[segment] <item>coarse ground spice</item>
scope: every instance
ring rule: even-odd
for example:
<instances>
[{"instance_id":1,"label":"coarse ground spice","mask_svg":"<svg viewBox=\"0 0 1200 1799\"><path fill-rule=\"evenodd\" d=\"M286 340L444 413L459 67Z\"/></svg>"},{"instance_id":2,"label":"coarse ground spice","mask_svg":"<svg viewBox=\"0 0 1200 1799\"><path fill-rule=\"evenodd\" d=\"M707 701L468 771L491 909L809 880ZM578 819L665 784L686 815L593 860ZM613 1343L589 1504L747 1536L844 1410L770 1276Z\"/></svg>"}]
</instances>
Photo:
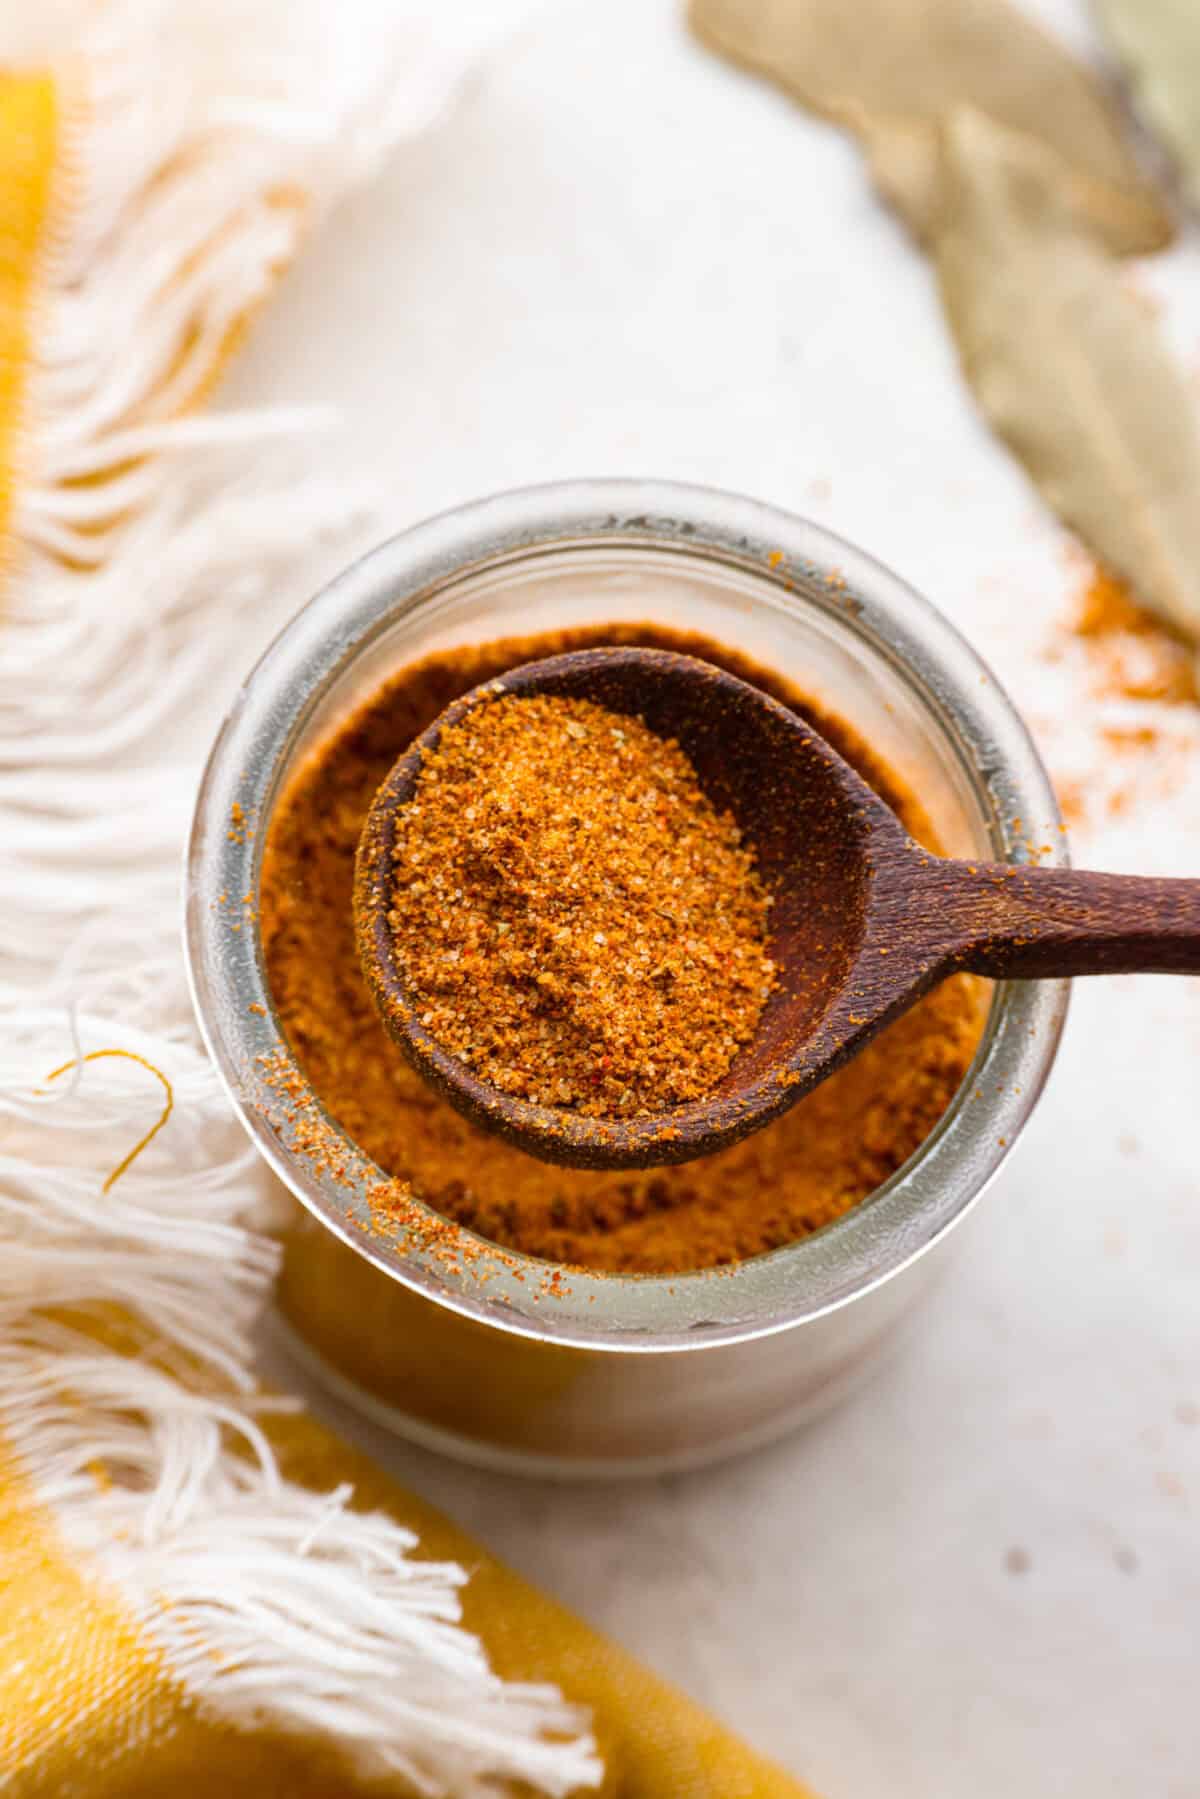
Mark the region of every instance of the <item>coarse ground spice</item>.
<instances>
[{"instance_id":1,"label":"coarse ground spice","mask_svg":"<svg viewBox=\"0 0 1200 1799\"><path fill-rule=\"evenodd\" d=\"M1070 626L1075 636L1085 641L1091 650L1095 685L1100 696L1134 700L1151 700L1173 705L1196 703L1200 698L1197 682L1195 646L1136 600L1126 584L1102 568L1095 568L1081 594Z\"/></svg>"},{"instance_id":2,"label":"coarse ground spice","mask_svg":"<svg viewBox=\"0 0 1200 1799\"><path fill-rule=\"evenodd\" d=\"M414 794L397 819L389 925L396 958L424 1026L483 1082L503 1093L598 1118L657 1112L710 1091L751 1037L777 976L765 945L770 900L734 818L716 811L680 745L655 735L641 720L576 697L499 695L476 706L424 754Z\"/></svg>"},{"instance_id":3,"label":"coarse ground spice","mask_svg":"<svg viewBox=\"0 0 1200 1799\"><path fill-rule=\"evenodd\" d=\"M1080 668L1090 706L1084 712L1070 711L1067 738L1075 766L1056 769L1055 785L1063 815L1072 829L1092 829L1104 821L1138 813L1173 796L1191 780L1196 758L1196 710L1200 697L1194 644L1138 602L1128 584L1101 567L1089 564L1081 587L1046 652L1052 662L1069 655ZM1043 726L1051 747L1062 734L1056 720ZM1078 740L1080 727L1089 753L1084 757Z\"/></svg>"},{"instance_id":4,"label":"coarse ground spice","mask_svg":"<svg viewBox=\"0 0 1200 1799\"><path fill-rule=\"evenodd\" d=\"M969 976L955 976L926 997L849 1063L770 1126L715 1156L668 1168L633 1172L576 1170L542 1163L470 1123L434 1093L408 1065L379 1021L357 958L352 909L355 850L374 793L394 761L455 697L521 663L570 650L630 642L699 655L770 692L808 718L899 813L910 831L933 850L939 848L919 800L895 780L855 735L770 672L706 639L645 625L620 625L501 641L438 653L399 672L310 753L291 779L269 822L262 874L260 921L269 986L282 1028L322 1107L386 1174L408 1182L441 1215L511 1249L599 1271L674 1273L732 1263L813 1233L860 1202L910 1158L937 1123L970 1066L983 1025L985 988Z\"/></svg>"}]
</instances>

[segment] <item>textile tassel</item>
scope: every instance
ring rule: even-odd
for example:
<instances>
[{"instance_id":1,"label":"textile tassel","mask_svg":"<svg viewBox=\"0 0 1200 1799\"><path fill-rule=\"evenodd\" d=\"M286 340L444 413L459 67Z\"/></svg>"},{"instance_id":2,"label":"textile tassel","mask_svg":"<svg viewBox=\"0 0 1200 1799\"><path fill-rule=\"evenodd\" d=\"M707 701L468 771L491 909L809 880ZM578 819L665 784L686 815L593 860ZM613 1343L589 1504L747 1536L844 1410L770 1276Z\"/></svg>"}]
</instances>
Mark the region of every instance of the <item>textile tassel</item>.
<instances>
[{"instance_id":1,"label":"textile tassel","mask_svg":"<svg viewBox=\"0 0 1200 1799\"><path fill-rule=\"evenodd\" d=\"M552 1796L597 1784L601 1771L586 1723L553 1687L501 1681L459 1619L460 1567L418 1559L416 1539L388 1517L352 1510L349 1488L318 1495L283 1478L260 1419L273 1406L252 1375L252 1331L276 1272L276 1245L250 1222L262 1189L256 1162L191 1028L178 943L178 859L199 771L188 746L163 756L176 714L228 666L240 622L320 535L342 533L372 507L365 486L266 455L324 422L301 408L196 415L251 318L319 215L398 140L434 119L511 8L396 5L387 10L216 0L191 8L129 0L86 18L80 51L56 80L56 154L48 224L30 282L27 373L12 448L0 591L0 1007L0 1440L68 1546L162 1656L192 1699L231 1724L323 1733L367 1771L394 1771L426 1795L486 1795L515 1779Z\"/></svg>"}]
</instances>

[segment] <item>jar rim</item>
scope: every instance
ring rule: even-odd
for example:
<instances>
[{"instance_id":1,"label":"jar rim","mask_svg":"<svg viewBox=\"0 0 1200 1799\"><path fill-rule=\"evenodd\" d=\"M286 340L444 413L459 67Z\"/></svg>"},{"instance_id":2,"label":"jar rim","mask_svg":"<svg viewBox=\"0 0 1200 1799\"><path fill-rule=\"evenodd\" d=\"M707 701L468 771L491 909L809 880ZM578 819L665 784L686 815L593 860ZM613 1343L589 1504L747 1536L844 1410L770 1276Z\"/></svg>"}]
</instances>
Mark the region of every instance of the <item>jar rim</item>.
<instances>
[{"instance_id":1,"label":"jar rim","mask_svg":"<svg viewBox=\"0 0 1200 1799\"><path fill-rule=\"evenodd\" d=\"M265 975L256 908L234 933L218 896L257 892L265 823L297 740L325 694L383 632L465 574L571 548L681 552L749 571L778 591L771 597L785 610L818 608L889 663L940 727L981 803L998 860L1027 861L1031 840L1051 846L1042 861L1063 866L1068 854L1053 789L1029 734L998 680L953 625L924 598L874 558L811 521L757 501L708 488L658 481L595 478L514 490L458 506L392 537L337 576L288 622L243 681L217 733L200 785L187 851L185 945L193 1002L203 1037L242 1123L276 1175L324 1225L386 1274L443 1306L509 1332L595 1350L666 1351L748 1340L797 1326L836 1310L899 1274L966 1215L1009 1155L1049 1076L1065 1018L1068 982L1007 983L997 988L972 1069L934 1130L906 1164L855 1208L813 1235L731 1267L670 1275L593 1274L498 1247L415 1202L415 1215L439 1224L436 1248L421 1229L382 1232L372 1215L369 1188L387 1177L329 1120L346 1151L336 1178L308 1160L280 1108L265 1068L285 1058L289 1085L315 1098L276 1021ZM231 817L249 820L250 830L230 830Z\"/></svg>"}]
</instances>

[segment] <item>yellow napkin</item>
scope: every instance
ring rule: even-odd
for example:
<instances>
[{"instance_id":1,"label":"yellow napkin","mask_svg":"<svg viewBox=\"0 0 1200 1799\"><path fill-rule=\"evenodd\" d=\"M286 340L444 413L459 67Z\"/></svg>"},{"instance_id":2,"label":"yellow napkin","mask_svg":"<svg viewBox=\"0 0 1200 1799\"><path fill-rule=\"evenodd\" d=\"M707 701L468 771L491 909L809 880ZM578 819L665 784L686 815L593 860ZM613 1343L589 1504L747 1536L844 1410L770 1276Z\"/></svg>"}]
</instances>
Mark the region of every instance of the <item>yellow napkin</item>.
<instances>
[{"instance_id":1,"label":"yellow napkin","mask_svg":"<svg viewBox=\"0 0 1200 1799\"><path fill-rule=\"evenodd\" d=\"M327 63L350 34L341 8L325 41L320 6L285 9L297 65L271 60L269 94L237 84L240 42L226 34L209 53L123 37L138 7L123 8L65 72L0 75L0 620L26 656L27 680L0 691L0 743L33 731L54 756L0 776L29 931L28 967L0 965L0 999L8 1010L0 1107L0 1788L10 1795L288 1794L447 1792L596 1790L603 1760L603 1792L689 1799L803 1798L800 1785L308 1419L267 1415L250 1372L249 1328L274 1276L275 1250L243 1221L254 1169L210 1070L171 1004L179 974L171 908L159 900L148 820L173 784L153 755L156 692L179 662L141 667L155 617L121 624L131 594L170 607L173 571L191 583L180 632L226 584L218 529L191 536L169 455L239 441L245 421L193 416L311 217L372 134L347 92L372 93L393 134L399 106L378 95L383 49L334 78ZM157 961L133 970L114 896L129 892L129 868L106 872L87 823L99 806L109 835L133 842L140 942L165 917ZM451 84L436 57L407 105L415 122ZM72 887L71 831L89 868L82 910ZM56 1001L59 968L77 982L72 1013ZM299 130L278 129L293 78ZM89 680L117 700L93 721ZM457 1566L471 1570L456 1622ZM267 64L246 47L247 83ZM398 45L409 78L418 44ZM109 756L128 764L105 788ZM85 975L84 938L100 966ZM167 806L164 845L179 828Z\"/></svg>"},{"instance_id":2,"label":"yellow napkin","mask_svg":"<svg viewBox=\"0 0 1200 1799\"><path fill-rule=\"evenodd\" d=\"M352 1762L331 1744L263 1729L251 1735L198 1708L154 1645L60 1545L54 1525L0 1447L0 1775L20 1799L78 1790L92 1799L167 1792L323 1799L331 1793L408 1791L405 1787L354 1777ZM384 1477L369 1461L305 1416L272 1427L284 1468L295 1479L320 1491L349 1478L360 1504L385 1511L419 1533L423 1553L456 1561L472 1571L464 1596L464 1622L480 1634L496 1672L513 1681L552 1680L592 1711L605 1771L600 1793L631 1799L812 1799L811 1791L754 1752L716 1720L614 1643L507 1568L430 1506Z\"/></svg>"}]
</instances>

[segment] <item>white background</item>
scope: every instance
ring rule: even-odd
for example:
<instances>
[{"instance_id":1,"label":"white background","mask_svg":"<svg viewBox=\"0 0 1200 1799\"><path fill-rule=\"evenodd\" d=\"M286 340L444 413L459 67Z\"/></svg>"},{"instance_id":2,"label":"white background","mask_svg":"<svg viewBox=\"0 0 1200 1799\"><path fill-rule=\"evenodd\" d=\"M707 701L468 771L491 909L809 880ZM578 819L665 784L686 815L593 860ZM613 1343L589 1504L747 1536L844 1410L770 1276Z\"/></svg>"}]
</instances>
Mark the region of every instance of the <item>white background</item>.
<instances>
[{"instance_id":1,"label":"white background","mask_svg":"<svg viewBox=\"0 0 1200 1799\"><path fill-rule=\"evenodd\" d=\"M1200 1204L1196 1167L1200 987L1180 981L1124 980L1080 986L1057 1074L1019 1153L962 1235L958 1262L916 1336L866 1393L803 1438L708 1474L580 1490L459 1470L340 1418L406 1479L832 1799L1193 1798L1200 1790ZM497 487L578 474L643 474L715 483L810 513L898 568L968 631L1033 715L1056 772L1103 761L1102 714L1078 658L1047 666L1039 653L1081 580L1066 543L1017 468L983 431L958 376L928 268L873 197L851 144L688 42L672 0L570 0L544 10L474 85L453 117L339 213L287 282L229 388L230 400L333 399L350 419L337 457L374 466L392 527ZM1076 842L1077 859L1147 871L1200 872L1200 782L1185 766L1162 783L1148 766L1132 812ZM1180 356L1194 364L1200 335L1200 259L1194 241L1134 277L1161 297ZM290 592L231 655L231 679L298 600ZM1065 1L1039 10L1078 45L1090 44L1084 13Z\"/></svg>"}]
</instances>

